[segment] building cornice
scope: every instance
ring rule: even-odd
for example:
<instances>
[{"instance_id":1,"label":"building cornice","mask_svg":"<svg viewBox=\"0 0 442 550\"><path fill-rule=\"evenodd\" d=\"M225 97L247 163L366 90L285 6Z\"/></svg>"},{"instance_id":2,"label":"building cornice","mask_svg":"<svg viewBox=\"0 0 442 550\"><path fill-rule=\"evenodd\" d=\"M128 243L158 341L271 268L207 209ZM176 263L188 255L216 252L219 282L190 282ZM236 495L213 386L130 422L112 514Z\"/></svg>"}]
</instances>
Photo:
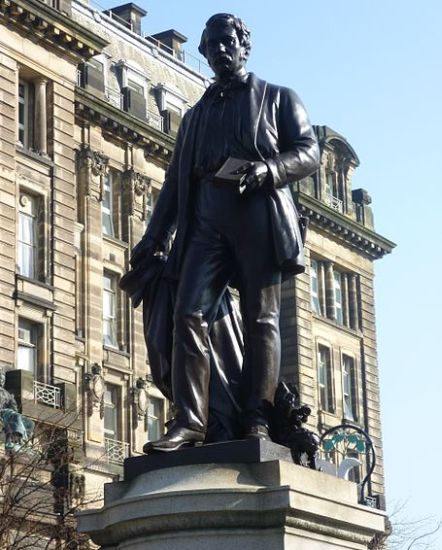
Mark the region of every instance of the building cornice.
<instances>
[{"instance_id":1,"label":"building cornice","mask_svg":"<svg viewBox=\"0 0 442 550\"><path fill-rule=\"evenodd\" d=\"M396 245L391 241L348 217L330 208L318 200L306 194L299 191L294 191L294 197L298 208L301 214L308 217L311 224L330 234L335 238L343 242L348 246L364 253L369 257L373 259L378 259L391 252Z\"/></svg>"},{"instance_id":2,"label":"building cornice","mask_svg":"<svg viewBox=\"0 0 442 550\"><path fill-rule=\"evenodd\" d=\"M174 148L175 142L174 138L166 134L106 101L87 91L79 87L76 87L75 108L76 116L81 119L87 122L94 122L102 128L104 134L108 134L110 138L136 144L144 148L146 155L154 157L168 164Z\"/></svg>"},{"instance_id":3,"label":"building cornice","mask_svg":"<svg viewBox=\"0 0 442 550\"><path fill-rule=\"evenodd\" d=\"M53 49L61 51L77 63L100 53L109 42L93 33L88 29L72 20L70 17L38 0L0 0L0 21L25 33L30 38L34 37Z\"/></svg>"}]
</instances>

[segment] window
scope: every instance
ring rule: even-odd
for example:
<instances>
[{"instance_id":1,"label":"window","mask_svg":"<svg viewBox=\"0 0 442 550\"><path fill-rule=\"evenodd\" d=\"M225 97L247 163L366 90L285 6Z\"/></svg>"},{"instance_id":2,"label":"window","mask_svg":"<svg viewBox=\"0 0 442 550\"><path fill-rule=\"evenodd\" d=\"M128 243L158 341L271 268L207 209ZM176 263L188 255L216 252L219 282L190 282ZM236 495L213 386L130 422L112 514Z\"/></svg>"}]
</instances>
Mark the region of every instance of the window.
<instances>
[{"instance_id":1,"label":"window","mask_svg":"<svg viewBox=\"0 0 442 550\"><path fill-rule=\"evenodd\" d=\"M117 320L116 316L117 306L117 291L116 278L113 274L105 273L103 279L103 344L112 347L118 347L117 338Z\"/></svg>"},{"instance_id":2,"label":"window","mask_svg":"<svg viewBox=\"0 0 442 550\"><path fill-rule=\"evenodd\" d=\"M127 79L127 87L122 88L123 100L123 109L136 117L146 119L147 107L145 93L145 87L141 84L131 79Z\"/></svg>"},{"instance_id":3,"label":"window","mask_svg":"<svg viewBox=\"0 0 442 550\"><path fill-rule=\"evenodd\" d=\"M320 408L328 412L334 412L333 403L332 377L330 348L319 344L318 349L318 374L319 400Z\"/></svg>"},{"instance_id":4,"label":"window","mask_svg":"<svg viewBox=\"0 0 442 550\"><path fill-rule=\"evenodd\" d=\"M342 288L342 284L341 273L335 270L333 274L334 276L334 301L335 319L338 323L342 325L344 321L343 316L343 303Z\"/></svg>"},{"instance_id":5,"label":"window","mask_svg":"<svg viewBox=\"0 0 442 550\"><path fill-rule=\"evenodd\" d=\"M114 212L113 197L113 176L111 172L104 177L103 185L102 204L102 231L104 235L115 236L113 217Z\"/></svg>"},{"instance_id":6,"label":"window","mask_svg":"<svg viewBox=\"0 0 442 550\"><path fill-rule=\"evenodd\" d=\"M103 177L102 190L102 204L101 208L102 212L102 234L108 236L115 238L121 238L122 233L121 214L122 203L121 190L121 174L116 171L110 171L107 175Z\"/></svg>"},{"instance_id":7,"label":"window","mask_svg":"<svg viewBox=\"0 0 442 550\"><path fill-rule=\"evenodd\" d=\"M342 180L343 176L342 172L337 165L337 160L334 155L330 154L327 159L327 163L325 179L325 203L331 208L341 213L344 213L344 186Z\"/></svg>"},{"instance_id":8,"label":"window","mask_svg":"<svg viewBox=\"0 0 442 550\"><path fill-rule=\"evenodd\" d=\"M48 109L47 100L47 80L43 77L27 69L23 68L20 75L17 92L17 143L23 147L46 157L48 152L47 129L47 113Z\"/></svg>"},{"instance_id":9,"label":"window","mask_svg":"<svg viewBox=\"0 0 442 550\"><path fill-rule=\"evenodd\" d=\"M20 80L18 90L18 143L27 149L30 145L30 133L32 117L30 112L31 106L31 85L23 80Z\"/></svg>"},{"instance_id":10,"label":"window","mask_svg":"<svg viewBox=\"0 0 442 550\"><path fill-rule=\"evenodd\" d=\"M105 438L116 440L121 440L121 425L120 402L120 389L118 386L106 383L104 395L104 432Z\"/></svg>"},{"instance_id":11,"label":"window","mask_svg":"<svg viewBox=\"0 0 442 550\"><path fill-rule=\"evenodd\" d=\"M360 329L359 302L359 278L357 274L342 271L330 262L312 258L310 268L310 282L311 302L312 312L330 319L341 325L354 329Z\"/></svg>"},{"instance_id":12,"label":"window","mask_svg":"<svg viewBox=\"0 0 442 550\"><path fill-rule=\"evenodd\" d=\"M18 221L19 223L18 232L17 263L18 273L26 277L34 279L38 278L38 198L23 193L20 195Z\"/></svg>"},{"instance_id":13,"label":"window","mask_svg":"<svg viewBox=\"0 0 442 550\"><path fill-rule=\"evenodd\" d=\"M18 336L18 345L17 368L21 370L25 370L33 373L35 378L37 374L38 358L38 336L39 326L25 319L19 319Z\"/></svg>"},{"instance_id":14,"label":"window","mask_svg":"<svg viewBox=\"0 0 442 550\"><path fill-rule=\"evenodd\" d=\"M148 436L149 441L154 441L160 438L163 432L163 400L158 398L150 397L149 400L146 418L146 425Z\"/></svg>"},{"instance_id":15,"label":"window","mask_svg":"<svg viewBox=\"0 0 442 550\"><path fill-rule=\"evenodd\" d=\"M346 419L356 421L358 416L357 413L356 385L355 366L355 362L354 358L343 354L342 359L343 394L343 400L344 418Z\"/></svg>"},{"instance_id":16,"label":"window","mask_svg":"<svg viewBox=\"0 0 442 550\"><path fill-rule=\"evenodd\" d=\"M315 314L321 315L321 308L319 294L318 266L318 261L312 259L311 264L310 272L311 292L311 304L312 310Z\"/></svg>"},{"instance_id":17,"label":"window","mask_svg":"<svg viewBox=\"0 0 442 550\"><path fill-rule=\"evenodd\" d=\"M78 68L79 74L79 85L84 88L91 88L96 91L104 92L105 88L104 72L104 63L98 59L91 58L91 59L84 63L81 63Z\"/></svg>"}]
</instances>

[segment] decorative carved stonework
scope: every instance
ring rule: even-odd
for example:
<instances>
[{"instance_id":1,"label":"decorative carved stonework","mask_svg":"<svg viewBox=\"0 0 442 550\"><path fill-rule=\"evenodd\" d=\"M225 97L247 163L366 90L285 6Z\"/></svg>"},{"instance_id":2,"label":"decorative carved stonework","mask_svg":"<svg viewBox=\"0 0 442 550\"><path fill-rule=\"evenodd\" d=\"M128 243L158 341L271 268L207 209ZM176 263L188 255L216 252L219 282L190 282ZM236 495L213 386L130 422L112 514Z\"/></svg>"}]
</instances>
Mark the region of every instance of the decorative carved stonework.
<instances>
[{"instance_id":1,"label":"decorative carved stonework","mask_svg":"<svg viewBox=\"0 0 442 550\"><path fill-rule=\"evenodd\" d=\"M108 174L108 164L109 158L103 154L98 152L92 152L92 158L91 171L94 176L103 177Z\"/></svg>"},{"instance_id":2,"label":"decorative carved stonework","mask_svg":"<svg viewBox=\"0 0 442 550\"><path fill-rule=\"evenodd\" d=\"M143 420L146 416L148 405L148 393L146 388L147 386L147 381L139 377L136 382L136 387L132 389L133 400L136 410L138 420Z\"/></svg>"},{"instance_id":3,"label":"decorative carved stonework","mask_svg":"<svg viewBox=\"0 0 442 550\"><path fill-rule=\"evenodd\" d=\"M151 188L151 179L142 174L131 169L124 171L122 179L123 190L127 195L128 200L125 201L128 210L126 215L136 215L139 219L144 221L146 219L147 211L147 198Z\"/></svg>"},{"instance_id":4,"label":"decorative carved stonework","mask_svg":"<svg viewBox=\"0 0 442 550\"><path fill-rule=\"evenodd\" d=\"M139 173L135 173L133 177L134 191L137 196L141 196L146 194L149 190L150 184L150 179L147 177Z\"/></svg>"},{"instance_id":5,"label":"decorative carved stonework","mask_svg":"<svg viewBox=\"0 0 442 550\"><path fill-rule=\"evenodd\" d=\"M102 367L96 363L91 366L91 372L84 375L85 386L88 396L88 413L90 417L93 413L94 409L99 409L100 413L100 418L104 418L104 401L105 385L104 378L102 375Z\"/></svg>"},{"instance_id":6,"label":"decorative carved stonework","mask_svg":"<svg viewBox=\"0 0 442 550\"><path fill-rule=\"evenodd\" d=\"M76 504L82 502L85 496L85 475L75 472L69 473L69 498L71 504Z\"/></svg>"},{"instance_id":7,"label":"decorative carved stonework","mask_svg":"<svg viewBox=\"0 0 442 550\"><path fill-rule=\"evenodd\" d=\"M78 151L79 171L79 184L85 195L93 196L99 201L101 201L103 196L103 187L104 179L109 171L109 157L100 152L94 151L84 144Z\"/></svg>"}]
</instances>

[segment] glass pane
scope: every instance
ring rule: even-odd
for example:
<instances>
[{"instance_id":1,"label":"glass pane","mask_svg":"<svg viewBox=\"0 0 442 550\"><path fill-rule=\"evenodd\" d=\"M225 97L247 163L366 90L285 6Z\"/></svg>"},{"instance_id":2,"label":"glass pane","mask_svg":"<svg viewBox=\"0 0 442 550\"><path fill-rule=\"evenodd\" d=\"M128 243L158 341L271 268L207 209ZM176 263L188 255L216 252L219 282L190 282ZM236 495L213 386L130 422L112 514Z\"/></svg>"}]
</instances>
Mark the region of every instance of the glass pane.
<instances>
[{"instance_id":1,"label":"glass pane","mask_svg":"<svg viewBox=\"0 0 442 550\"><path fill-rule=\"evenodd\" d=\"M111 439L120 440L119 425L119 391L118 387L111 385L106 385L104 397L104 426L105 436Z\"/></svg>"},{"instance_id":2,"label":"glass pane","mask_svg":"<svg viewBox=\"0 0 442 550\"><path fill-rule=\"evenodd\" d=\"M114 294L111 292L105 290L103 293L103 318L106 319L113 318L114 316Z\"/></svg>"},{"instance_id":3,"label":"glass pane","mask_svg":"<svg viewBox=\"0 0 442 550\"><path fill-rule=\"evenodd\" d=\"M35 249L28 245L19 242L18 247L18 263L19 273L25 277L34 278L35 276Z\"/></svg>"},{"instance_id":4,"label":"glass pane","mask_svg":"<svg viewBox=\"0 0 442 550\"><path fill-rule=\"evenodd\" d=\"M335 288L335 303L336 321L341 324L343 323L342 298L341 272L334 272Z\"/></svg>"},{"instance_id":5,"label":"glass pane","mask_svg":"<svg viewBox=\"0 0 442 550\"><path fill-rule=\"evenodd\" d=\"M19 238L20 240L29 244L35 244L35 236L36 230L35 223L35 218L20 211L19 218Z\"/></svg>"},{"instance_id":6,"label":"glass pane","mask_svg":"<svg viewBox=\"0 0 442 550\"><path fill-rule=\"evenodd\" d=\"M113 215L112 182L112 178L111 173L105 177L103 185L102 210L102 230L103 234L110 236L114 236Z\"/></svg>"},{"instance_id":7,"label":"glass pane","mask_svg":"<svg viewBox=\"0 0 442 550\"><path fill-rule=\"evenodd\" d=\"M29 371L35 374L36 372L36 351L35 347L21 346L20 344L18 347L17 368L23 370Z\"/></svg>"}]
</instances>

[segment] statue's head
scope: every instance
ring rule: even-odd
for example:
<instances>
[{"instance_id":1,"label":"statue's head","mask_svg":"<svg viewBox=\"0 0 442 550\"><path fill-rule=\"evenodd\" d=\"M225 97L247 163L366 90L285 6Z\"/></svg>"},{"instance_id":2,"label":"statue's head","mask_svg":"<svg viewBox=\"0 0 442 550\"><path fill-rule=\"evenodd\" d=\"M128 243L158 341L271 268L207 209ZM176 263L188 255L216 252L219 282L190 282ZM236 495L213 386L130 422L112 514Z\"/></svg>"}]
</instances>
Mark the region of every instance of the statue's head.
<instances>
[{"instance_id":1,"label":"statue's head","mask_svg":"<svg viewBox=\"0 0 442 550\"><path fill-rule=\"evenodd\" d=\"M221 13L212 16L207 22L201 37L199 51L207 60L217 77L224 78L238 74L243 70L249 55L251 47L250 32L241 19L231 14Z\"/></svg>"}]
</instances>

